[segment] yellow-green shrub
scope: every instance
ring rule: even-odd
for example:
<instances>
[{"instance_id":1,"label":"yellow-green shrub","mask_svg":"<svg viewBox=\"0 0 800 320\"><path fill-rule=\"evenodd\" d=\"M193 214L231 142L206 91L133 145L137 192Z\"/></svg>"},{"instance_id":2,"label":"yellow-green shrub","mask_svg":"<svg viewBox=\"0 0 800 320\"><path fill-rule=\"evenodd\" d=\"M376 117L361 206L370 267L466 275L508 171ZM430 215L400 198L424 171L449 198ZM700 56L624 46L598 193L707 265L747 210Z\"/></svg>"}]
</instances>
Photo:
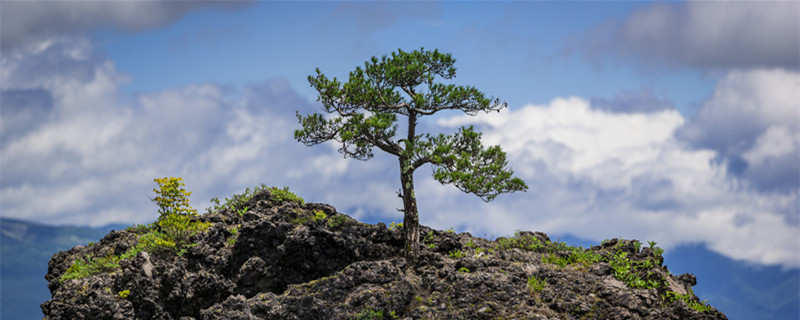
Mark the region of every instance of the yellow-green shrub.
<instances>
[{"instance_id":1,"label":"yellow-green shrub","mask_svg":"<svg viewBox=\"0 0 800 320\"><path fill-rule=\"evenodd\" d=\"M162 217L170 213L190 215L196 215L196 210L189 205L189 197L192 193L183 189L184 184L182 178L178 177L166 177L162 178L157 178L153 180L159 185L159 189L153 189L157 196L151 200L159 206L159 212Z\"/></svg>"}]
</instances>

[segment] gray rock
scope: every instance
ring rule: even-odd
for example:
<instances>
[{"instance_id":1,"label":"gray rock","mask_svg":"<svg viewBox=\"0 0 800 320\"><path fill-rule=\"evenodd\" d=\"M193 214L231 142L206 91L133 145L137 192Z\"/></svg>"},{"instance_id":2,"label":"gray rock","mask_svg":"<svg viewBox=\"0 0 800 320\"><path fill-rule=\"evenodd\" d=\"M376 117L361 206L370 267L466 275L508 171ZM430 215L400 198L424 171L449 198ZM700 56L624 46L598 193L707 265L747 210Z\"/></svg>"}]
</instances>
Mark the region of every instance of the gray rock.
<instances>
[{"instance_id":1,"label":"gray rock","mask_svg":"<svg viewBox=\"0 0 800 320\"><path fill-rule=\"evenodd\" d=\"M571 264L564 267L545 263L542 258L550 253L569 258L569 252L553 244L545 233L522 231L517 236L535 238L546 246L531 251L523 248L498 249L495 241L421 227L421 239L430 233L434 238L422 246L418 265L411 265L403 258L403 230L389 230L384 224L370 225L353 220L326 204L273 203L270 193L265 190L253 196L242 215L227 209L198 217L212 226L190 239L195 244L179 256L172 252L142 252L134 258L120 261L118 268L79 279L59 281L75 260L88 255L102 257L111 254L119 255L135 246L139 235L133 230L113 231L96 245L76 247L52 256L46 277L53 298L41 305L46 319L243 319L332 319L377 318L378 311L387 319L725 319L724 314L712 308L704 312L695 311L684 300L666 301L666 290L689 295L692 302L700 301L689 291L698 280L690 274L672 276L650 250L637 251L631 241L615 239L588 250L606 256L615 252L626 252L632 261L654 260L649 277L663 279L666 285L651 289L633 289L614 277L614 270L606 260L589 265ZM546 283L539 292L528 287L528 278L535 278ZM328 218L314 220L314 211L322 211ZM457 250L462 253L462 258L453 258L448 253ZM130 293L125 297L119 295L124 289Z\"/></svg>"}]
</instances>

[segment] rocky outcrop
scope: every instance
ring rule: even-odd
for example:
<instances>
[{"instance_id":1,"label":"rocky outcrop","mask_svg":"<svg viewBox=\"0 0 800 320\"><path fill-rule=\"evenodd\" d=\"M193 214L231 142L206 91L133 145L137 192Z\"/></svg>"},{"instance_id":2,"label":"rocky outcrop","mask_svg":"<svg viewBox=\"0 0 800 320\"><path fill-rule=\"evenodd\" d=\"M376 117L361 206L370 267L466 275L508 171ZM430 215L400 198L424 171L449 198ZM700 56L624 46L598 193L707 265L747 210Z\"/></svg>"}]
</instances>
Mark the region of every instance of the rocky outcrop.
<instances>
[{"instance_id":1,"label":"rocky outcrop","mask_svg":"<svg viewBox=\"0 0 800 320\"><path fill-rule=\"evenodd\" d=\"M613 239L593 248L581 250L553 242L543 233L520 232L512 238L485 239L422 227L423 246L418 265L411 265L403 257L403 231L382 224L368 225L349 218L328 205L275 201L269 190L262 190L249 199L243 211L226 209L196 217L200 221L211 223L207 229L191 237L192 245L179 255L172 251L153 252L141 251L133 257L117 260L119 264L84 277L62 281L62 277L78 258L120 256L131 250L148 227L136 227L110 233L97 244L76 247L53 255L46 278L53 298L41 305L46 319L427 319L727 319L721 312L700 302L690 291L697 280L689 274L678 276L669 274L655 248L642 248L634 241ZM652 282L636 286L638 280Z\"/></svg>"}]
</instances>

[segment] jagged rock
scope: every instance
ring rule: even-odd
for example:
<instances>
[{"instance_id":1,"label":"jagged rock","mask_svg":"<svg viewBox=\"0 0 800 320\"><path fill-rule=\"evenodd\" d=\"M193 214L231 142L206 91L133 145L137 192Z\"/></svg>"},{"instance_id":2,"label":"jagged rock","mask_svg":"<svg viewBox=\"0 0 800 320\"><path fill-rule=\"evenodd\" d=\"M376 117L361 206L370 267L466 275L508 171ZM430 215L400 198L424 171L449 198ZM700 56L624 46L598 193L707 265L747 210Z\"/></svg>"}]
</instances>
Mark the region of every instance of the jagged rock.
<instances>
[{"instance_id":1,"label":"jagged rock","mask_svg":"<svg viewBox=\"0 0 800 320\"><path fill-rule=\"evenodd\" d=\"M543 261L545 256L568 258L570 253L540 232L521 232L515 237L530 239L542 246L501 248L498 244L508 239L500 238L495 241L421 227L423 242L417 265L411 265L403 257L403 232L385 226L360 223L324 204L274 203L269 191L264 189L251 198L241 213L226 209L199 217L200 221L212 223L208 229L190 239L194 244L179 256L172 252L140 252L133 258L120 260L118 268L79 279L60 281L75 260L88 255L99 257L123 254L135 246L139 235L135 229L111 232L97 244L76 247L52 256L46 277L53 298L41 305L46 319L179 319L184 320L241 319L380 319L379 311L384 319L727 319L722 313L710 307L704 313L693 309L685 301L698 302L691 292L698 279L688 274L678 276L670 275L661 258L648 248L638 249L632 241L613 239L585 251L598 255L624 252L627 258L634 262L652 261L649 277L664 280L665 285L650 289L632 289L616 278L608 260L584 264L575 263L561 266ZM691 298L667 301L665 291L670 291ZM544 282L539 291L529 288L529 278ZM324 218L313 218L321 212Z\"/></svg>"}]
</instances>

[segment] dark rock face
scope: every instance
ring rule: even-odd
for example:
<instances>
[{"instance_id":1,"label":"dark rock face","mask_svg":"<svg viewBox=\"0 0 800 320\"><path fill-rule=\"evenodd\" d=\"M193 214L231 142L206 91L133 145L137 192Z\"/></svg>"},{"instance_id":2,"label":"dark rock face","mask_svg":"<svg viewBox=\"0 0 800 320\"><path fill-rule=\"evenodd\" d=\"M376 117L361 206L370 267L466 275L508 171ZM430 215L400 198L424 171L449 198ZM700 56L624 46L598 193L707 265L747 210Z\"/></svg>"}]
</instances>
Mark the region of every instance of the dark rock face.
<instances>
[{"instance_id":1,"label":"dark rock face","mask_svg":"<svg viewBox=\"0 0 800 320\"><path fill-rule=\"evenodd\" d=\"M207 230L190 238L195 244L180 257L170 252L153 253L141 252L134 258L121 260L117 269L74 280L60 281L61 277L78 257L121 255L137 244L137 235L134 230L112 232L97 244L77 247L54 255L49 264L48 279L52 298L41 306L47 319L448 319L727 319L713 307L703 313L692 308L684 300L668 301L664 299L664 289L632 289L614 276L614 271L607 261L560 266L542 261L546 254L566 255L542 233L522 232L517 236L533 238L546 245L535 248L501 248L495 241L421 227L425 248L421 249L419 266L411 266L403 257L402 230L391 230L381 223L374 225L363 224L337 212L333 207L321 204L274 203L265 189L248 202L249 211L241 214L227 210L201 216L200 220L212 223ZM588 250L602 255L617 249L628 252L631 260L643 260L653 256L649 248L638 250L630 241L616 239ZM691 295L691 287L697 280L691 275L672 276L657 260L656 275L665 279L671 291ZM545 283L540 290L531 290L528 282L532 277ZM321 212L325 218L310 218ZM118 293L129 290L126 298Z\"/></svg>"}]
</instances>

